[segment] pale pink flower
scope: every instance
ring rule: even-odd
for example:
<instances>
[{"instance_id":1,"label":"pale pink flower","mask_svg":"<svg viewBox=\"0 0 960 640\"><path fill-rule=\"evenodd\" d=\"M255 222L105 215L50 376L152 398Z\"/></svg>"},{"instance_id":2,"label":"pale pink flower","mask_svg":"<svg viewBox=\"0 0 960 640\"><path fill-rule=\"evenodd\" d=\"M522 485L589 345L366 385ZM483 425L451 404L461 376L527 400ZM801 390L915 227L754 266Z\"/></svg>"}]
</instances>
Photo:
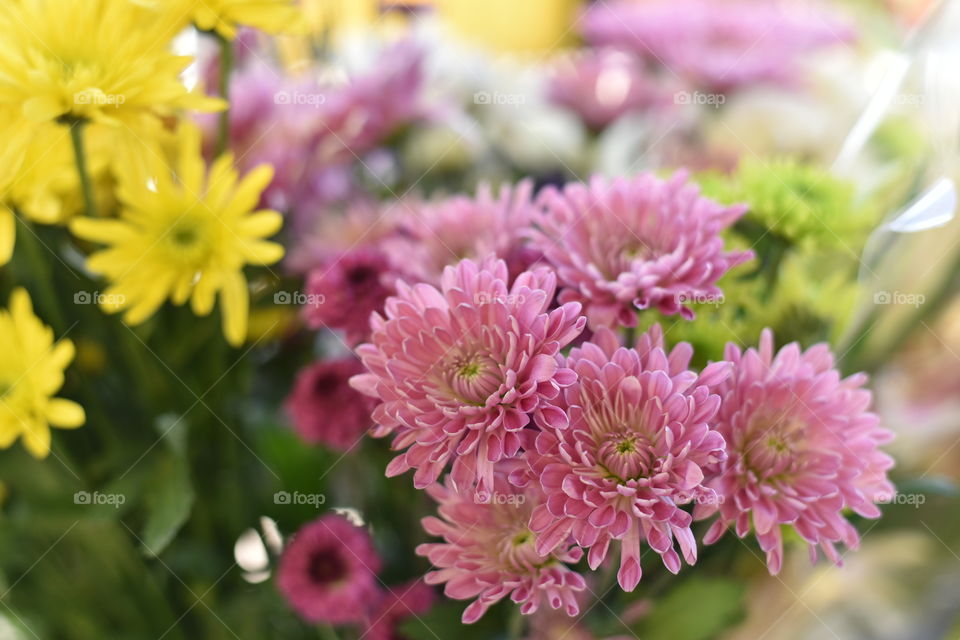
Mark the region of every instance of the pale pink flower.
<instances>
[{"instance_id":1,"label":"pale pink flower","mask_svg":"<svg viewBox=\"0 0 960 640\"><path fill-rule=\"evenodd\" d=\"M401 635L397 627L407 619L425 614L432 606L436 598L434 590L420 579L408 583L389 588L382 594L372 610L360 636L360 640L403 640L406 636Z\"/></svg>"},{"instance_id":2,"label":"pale pink flower","mask_svg":"<svg viewBox=\"0 0 960 640\"><path fill-rule=\"evenodd\" d=\"M322 517L302 527L284 549L278 569L278 588L295 610L308 621L340 624L361 621L367 613L367 608L377 595L377 573L380 567L380 560L366 531L352 524L342 516L330 514Z\"/></svg>"},{"instance_id":3,"label":"pale pink flower","mask_svg":"<svg viewBox=\"0 0 960 640\"><path fill-rule=\"evenodd\" d=\"M661 108L673 102L673 96L668 94L663 84L657 80L646 69L643 60L629 53L612 49L583 50L558 66L549 86L549 95L552 101L575 112L592 131L599 131L625 114L650 108Z\"/></svg>"},{"instance_id":4,"label":"pale pink flower","mask_svg":"<svg viewBox=\"0 0 960 640\"><path fill-rule=\"evenodd\" d=\"M347 251L315 268L309 273L306 283L306 296L303 312L308 326L315 329L326 328L344 330L349 345L355 345L369 337L371 313L382 311L386 298L394 292L393 282L395 275L386 256L377 249L370 247L359 247Z\"/></svg>"},{"instance_id":5,"label":"pale pink flower","mask_svg":"<svg viewBox=\"0 0 960 640\"><path fill-rule=\"evenodd\" d=\"M766 554L768 567L775 574L781 569L783 550L781 525L790 525L809 546L812 559L816 559L818 545L835 564L841 561L834 544L839 542L856 549L860 536L843 514L848 509L864 517L875 518L881 514L874 502L889 500L895 490L885 475L894 462L877 447L891 440L893 434L879 426L879 418L868 410L872 394L864 387L867 375L860 373L841 379L828 346L820 343L803 352L795 342L784 347L775 356L772 332L764 329L758 349L741 350L733 343L727 345L725 356L734 366L734 374L717 389L723 398L717 428L727 441L728 458L710 484L722 497L718 504L698 504L694 514L700 519L718 511L719 516L704 538L707 545L717 540L730 525L741 539L753 531Z\"/></svg>"},{"instance_id":6,"label":"pale pink flower","mask_svg":"<svg viewBox=\"0 0 960 640\"><path fill-rule=\"evenodd\" d=\"M537 550L537 535L527 526L531 512L544 498L538 487L532 483L525 489L518 489L506 481L505 474L511 462L500 464L488 495L476 495L474 484L458 485L449 476L445 485L434 484L426 490L439 504L439 517L427 517L422 520L426 533L444 538L444 542L421 544L415 552L425 557L438 569L425 575L428 584L445 583L445 595L455 599L475 599L464 611L462 621L468 625L479 619L489 607L508 596L519 605L523 614L535 613L544 600L553 609L563 608L570 617L580 612L576 595L586 587L583 577L566 566L580 561L582 550L569 544L558 545L550 552L541 554Z\"/></svg>"},{"instance_id":7,"label":"pale pink flower","mask_svg":"<svg viewBox=\"0 0 960 640\"><path fill-rule=\"evenodd\" d=\"M374 411L375 436L395 435L392 448L403 452L386 468L389 477L415 468L414 485L421 489L435 482L452 458L473 460L481 490L488 490L493 480L493 462L518 455L522 431L535 415L539 423L564 427L567 416L544 402L557 397L562 387L573 382L572 372L558 363L558 352L581 332L585 323L578 303L568 303L550 311L555 291L555 275L545 267L520 274L509 286L506 263L491 256L479 263L468 259L445 269L439 289L427 284L398 284L398 295L387 300L384 316L373 315L371 342L356 349L370 373L354 377L351 382L359 390L382 401ZM458 477L461 484L474 478Z\"/></svg>"},{"instance_id":8,"label":"pale pink flower","mask_svg":"<svg viewBox=\"0 0 960 640\"><path fill-rule=\"evenodd\" d=\"M372 425L371 413L375 402L349 386L349 378L363 371L363 366L356 358L348 357L339 360L321 361L310 365L299 372L291 393L285 401L285 407L297 433L304 441L314 444L318 443L340 451L348 451L360 440Z\"/></svg>"},{"instance_id":9,"label":"pale pink flower","mask_svg":"<svg viewBox=\"0 0 960 640\"><path fill-rule=\"evenodd\" d=\"M565 363L578 377L554 402L556 409L569 415L570 426L560 430L545 424L535 439L535 450L528 452L534 482L538 479L548 499L534 511L530 527L539 534L537 550L545 554L571 537L581 546L590 549L588 560L591 568L597 568L606 557L611 540L620 540L619 584L627 591L633 590L641 578L640 547L644 542L660 555L667 568L676 574L682 564L673 544L677 542L688 564L696 561L696 544L690 528L692 518L680 505L716 499L714 492L703 485L705 468L724 460L724 439L710 427L721 401L710 389L729 374L728 363L711 364L699 376L688 369L693 348L683 342L670 352L665 351L659 325L639 338L635 349L622 348L614 332L602 328L592 341L572 350ZM530 479L530 475L518 474L518 478Z\"/></svg>"},{"instance_id":10,"label":"pale pink flower","mask_svg":"<svg viewBox=\"0 0 960 640\"><path fill-rule=\"evenodd\" d=\"M597 176L589 184L569 183L560 190L548 186L539 199L542 208L532 242L556 268L561 286L560 302L581 301L592 328L637 325L637 309L655 308L666 315L679 313L689 320L694 315L688 304L719 299L723 294L715 283L727 270L753 257L751 252L725 252L721 232L745 212L746 206L725 207L700 195L698 186L687 182L687 172L679 172L665 182L651 174L609 181Z\"/></svg>"},{"instance_id":11,"label":"pale pink flower","mask_svg":"<svg viewBox=\"0 0 960 640\"><path fill-rule=\"evenodd\" d=\"M589 9L583 21L585 37L591 44L624 48L666 68L671 75L680 77L707 91L724 92L761 83L796 84L800 75L802 59L819 48L849 42L855 37L850 27L839 22L822 7L806 6L800 12L787 3L750 0L646 0L642 2L620 0L597 3Z\"/></svg>"},{"instance_id":12,"label":"pale pink flower","mask_svg":"<svg viewBox=\"0 0 960 640\"><path fill-rule=\"evenodd\" d=\"M393 263L413 279L434 284L438 283L445 267L456 263L465 258L480 259L492 254L506 261L511 276L515 276L530 267L540 255L528 246L522 232L532 221L534 209L532 180L525 180L515 185L504 184L495 193L489 184L484 183L479 186L475 197L459 195L430 202L408 202L392 210L398 215L397 233L383 242L383 246Z\"/></svg>"}]
</instances>

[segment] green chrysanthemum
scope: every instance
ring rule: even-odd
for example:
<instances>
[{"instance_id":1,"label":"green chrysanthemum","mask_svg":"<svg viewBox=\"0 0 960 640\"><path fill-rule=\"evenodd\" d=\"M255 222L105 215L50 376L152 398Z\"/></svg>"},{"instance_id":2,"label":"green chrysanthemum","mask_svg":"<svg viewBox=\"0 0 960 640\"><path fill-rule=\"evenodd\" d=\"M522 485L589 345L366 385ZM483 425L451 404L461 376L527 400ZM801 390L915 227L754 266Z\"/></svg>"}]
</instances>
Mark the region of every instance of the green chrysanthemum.
<instances>
[{"instance_id":1,"label":"green chrysanthemum","mask_svg":"<svg viewBox=\"0 0 960 640\"><path fill-rule=\"evenodd\" d=\"M821 341L835 343L844 330L856 303L858 289L851 270L845 265L827 264L832 261L808 252L798 252L787 256L780 265L776 285L770 287L764 278L744 279L734 272L720 283L724 291L724 298L711 304L699 305L696 309L696 319L691 322L679 322L664 327L665 338L672 344L683 340L693 345L700 365L712 360L722 359L724 345L729 341L744 345L755 343L764 327L770 327L785 342L795 341L808 345Z\"/></svg>"},{"instance_id":2,"label":"green chrysanthemum","mask_svg":"<svg viewBox=\"0 0 960 640\"><path fill-rule=\"evenodd\" d=\"M849 249L857 252L874 220L870 209L857 203L852 185L835 177L824 169L790 160L774 161L744 160L735 174L728 179L708 178L704 187L707 194L725 203L747 203L750 208L741 224L750 236L772 235L790 243ZM758 226L757 234L750 233L750 225Z\"/></svg>"}]
</instances>

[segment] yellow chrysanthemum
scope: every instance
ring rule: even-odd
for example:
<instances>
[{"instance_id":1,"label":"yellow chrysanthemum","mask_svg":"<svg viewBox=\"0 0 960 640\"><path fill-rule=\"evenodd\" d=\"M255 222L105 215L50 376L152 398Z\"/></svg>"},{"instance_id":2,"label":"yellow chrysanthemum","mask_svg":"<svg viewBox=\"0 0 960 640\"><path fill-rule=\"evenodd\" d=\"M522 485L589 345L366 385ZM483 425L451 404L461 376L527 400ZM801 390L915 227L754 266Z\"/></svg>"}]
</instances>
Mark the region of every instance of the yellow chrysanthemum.
<instances>
[{"instance_id":1,"label":"yellow chrysanthemum","mask_svg":"<svg viewBox=\"0 0 960 640\"><path fill-rule=\"evenodd\" d=\"M164 20L126 0L8 0L0 6L0 30L3 34L3 43L0 47L0 104L12 105L30 119L38 122L71 119L111 122L129 121L147 114L166 114L180 107L213 110L223 106L221 101L188 92L178 76L192 58L173 55L166 46L177 31L173 20Z\"/></svg>"},{"instance_id":2,"label":"yellow chrysanthemum","mask_svg":"<svg viewBox=\"0 0 960 640\"><path fill-rule=\"evenodd\" d=\"M278 232L283 220L278 212L267 210L253 211L274 173L269 165L258 166L240 181L230 153L220 157L207 172L201 154L201 135L194 125L181 125L175 169L171 170L158 153L145 154L148 162L138 165L132 162L118 173L118 196L123 209L119 219L74 218L69 227L79 237L110 246L88 257L87 268L112 280L103 298L103 308L109 312L125 310L124 320L133 326L148 319L168 298L177 306L190 301L193 312L202 316L211 312L218 292L220 296L224 335L232 345L241 344L247 329L249 298L243 268L245 264L269 265L283 257L283 247L263 239Z\"/></svg>"},{"instance_id":3,"label":"yellow chrysanthemum","mask_svg":"<svg viewBox=\"0 0 960 640\"><path fill-rule=\"evenodd\" d=\"M248 26L273 34L301 29L302 13L295 0L137 0L140 4L162 10L169 15L182 20L184 24L192 22L201 30L214 31L226 39L233 39L239 26Z\"/></svg>"},{"instance_id":4,"label":"yellow chrysanthemum","mask_svg":"<svg viewBox=\"0 0 960 640\"><path fill-rule=\"evenodd\" d=\"M9 310L0 310L0 352L4 353L0 361L0 448L9 448L20 436L27 450L35 457L42 458L49 454L51 440L50 427L73 428L81 426L85 420L84 410L81 406L69 400L53 397L63 385L65 369L74 358L74 347L70 340L64 339L54 343L53 331L34 315L30 298L26 290L17 288L11 296Z\"/></svg>"}]
</instances>

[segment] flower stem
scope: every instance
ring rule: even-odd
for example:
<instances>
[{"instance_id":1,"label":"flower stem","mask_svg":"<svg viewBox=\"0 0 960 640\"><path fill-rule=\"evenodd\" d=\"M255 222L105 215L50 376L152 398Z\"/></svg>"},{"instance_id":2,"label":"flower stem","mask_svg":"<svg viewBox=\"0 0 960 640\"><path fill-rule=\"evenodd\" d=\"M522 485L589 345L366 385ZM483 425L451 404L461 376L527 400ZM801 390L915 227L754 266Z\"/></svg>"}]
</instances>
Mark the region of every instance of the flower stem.
<instances>
[{"instance_id":1,"label":"flower stem","mask_svg":"<svg viewBox=\"0 0 960 640\"><path fill-rule=\"evenodd\" d=\"M98 214L96 201L94 195L92 183L88 168L83 134L84 122L80 120L76 120L69 123L69 127L76 164L82 189L85 207L87 216L96 217Z\"/></svg>"},{"instance_id":2,"label":"flower stem","mask_svg":"<svg viewBox=\"0 0 960 640\"><path fill-rule=\"evenodd\" d=\"M48 318L50 323L58 334L66 330L66 321L59 302L55 288L54 275L51 263L46 253L50 249L44 246L38 236L36 231L27 221L23 213L17 209L13 209L17 225L17 244L19 249L24 257L32 279L30 290Z\"/></svg>"},{"instance_id":3,"label":"flower stem","mask_svg":"<svg viewBox=\"0 0 960 640\"><path fill-rule=\"evenodd\" d=\"M333 626L328 624L320 624L318 628L320 636L323 640L340 640L339 636Z\"/></svg>"},{"instance_id":4,"label":"flower stem","mask_svg":"<svg viewBox=\"0 0 960 640\"><path fill-rule=\"evenodd\" d=\"M219 94L222 99L229 102L229 91L230 79L234 64L234 52L232 39L216 34L220 44L219 87ZM230 109L228 104L227 108L220 113L216 151L216 156L221 154L228 148L230 122L229 117Z\"/></svg>"},{"instance_id":5,"label":"flower stem","mask_svg":"<svg viewBox=\"0 0 960 640\"><path fill-rule=\"evenodd\" d=\"M517 640L523 636L525 625L524 617L519 606L514 606L512 609L507 628L507 638L510 640Z\"/></svg>"}]
</instances>

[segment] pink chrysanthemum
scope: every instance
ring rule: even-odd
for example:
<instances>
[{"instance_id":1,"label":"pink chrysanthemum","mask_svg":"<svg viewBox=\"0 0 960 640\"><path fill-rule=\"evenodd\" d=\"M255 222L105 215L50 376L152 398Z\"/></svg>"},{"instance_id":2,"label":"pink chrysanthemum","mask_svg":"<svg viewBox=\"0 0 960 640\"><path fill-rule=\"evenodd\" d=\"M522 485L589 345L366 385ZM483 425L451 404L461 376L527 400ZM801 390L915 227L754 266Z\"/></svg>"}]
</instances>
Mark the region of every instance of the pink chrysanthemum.
<instances>
[{"instance_id":1,"label":"pink chrysanthemum","mask_svg":"<svg viewBox=\"0 0 960 640\"><path fill-rule=\"evenodd\" d=\"M337 360L317 362L303 369L297 376L292 392L286 399L285 407L299 436L307 442L322 444L341 451L348 451L358 442L372 425L371 413L374 405L373 400L359 393L349 385L349 378L363 371L363 366L356 358L349 357Z\"/></svg>"},{"instance_id":2,"label":"pink chrysanthemum","mask_svg":"<svg viewBox=\"0 0 960 640\"><path fill-rule=\"evenodd\" d=\"M359 195L351 166L393 134L426 114L422 99L424 85L423 52L413 41L401 41L385 49L371 68L340 84L318 82L316 70L292 78L265 64L251 64L236 73L231 83L230 144L243 170L267 162L275 167L274 179L261 197L268 206L291 214L287 224L301 232L310 230L319 213L328 209L331 203ZM217 118L203 118L211 140Z\"/></svg>"},{"instance_id":3,"label":"pink chrysanthemum","mask_svg":"<svg viewBox=\"0 0 960 640\"><path fill-rule=\"evenodd\" d=\"M610 182L597 176L589 184L571 183L558 190L549 186L540 197L541 211L533 234L534 244L556 268L562 288L561 302L580 301L592 327L637 326L636 309L655 308L665 314L681 313L685 318L693 318L693 311L684 304L718 298L723 292L714 284L730 268L751 258L751 252L725 252L721 232L745 212L745 206L725 207L700 195L698 186L687 183L687 172L679 172L666 182L650 174Z\"/></svg>"},{"instance_id":4,"label":"pink chrysanthemum","mask_svg":"<svg viewBox=\"0 0 960 640\"><path fill-rule=\"evenodd\" d=\"M585 38L592 44L625 48L708 91L724 92L761 83L791 84L796 82L803 57L820 48L850 41L855 36L849 27L838 22L825 11L794 11L785 3L736 0L721 2L714 0L650 0L643 2L622 0L611 3L597 3L587 13L583 21Z\"/></svg>"},{"instance_id":5,"label":"pink chrysanthemum","mask_svg":"<svg viewBox=\"0 0 960 640\"><path fill-rule=\"evenodd\" d=\"M445 594L454 599L477 598L464 611L462 621L468 625L479 619L489 607L508 596L519 605L523 614L531 614L537 610L544 598L552 609L563 608L569 616L575 616L579 611L576 594L586 587L583 577L566 566L581 560L582 550L570 544L558 545L554 550L542 554L537 551L537 535L530 530L528 523L531 512L544 497L535 483L524 489L518 489L507 482L504 473L511 462L506 462L498 470L489 495L477 495L472 485L457 485L450 477L445 485L433 485L427 490L439 504L439 517L423 518L424 529L431 535L443 537L446 542L421 544L416 550L418 555L425 556L438 570L428 573L425 578L428 584L446 583Z\"/></svg>"},{"instance_id":6,"label":"pink chrysanthemum","mask_svg":"<svg viewBox=\"0 0 960 640\"><path fill-rule=\"evenodd\" d=\"M376 598L377 588L376 574L380 566L380 560L367 533L341 516L330 514L322 517L302 527L285 548L278 568L278 588L295 610L308 621L340 624L359 621L364 618L370 602Z\"/></svg>"},{"instance_id":7,"label":"pink chrysanthemum","mask_svg":"<svg viewBox=\"0 0 960 640\"><path fill-rule=\"evenodd\" d=\"M580 116L586 126L594 131L599 131L628 112L663 106L673 102L673 98L645 68L644 62L633 55L613 49L584 50L558 69L550 84L549 93L552 101L571 110Z\"/></svg>"},{"instance_id":8,"label":"pink chrysanthemum","mask_svg":"<svg viewBox=\"0 0 960 640\"><path fill-rule=\"evenodd\" d=\"M352 378L356 389L383 401L374 411L375 437L396 433L392 448L403 451L386 469L390 477L415 468L414 485L421 489L435 482L452 458L473 460L481 491L491 487L494 461L516 456L520 448L520 432L530 423L532 414L542 424L564 427L567 416L544 402L556 397L562 387L573 382L572 372L558 364L558 352L582 332L584 324L579 303L569 303L549 312L555 289L555 274L545 268L524 272L509 287L506 263L489 257L479 263L467 259L445 269L439 290L431 285L398 283L398 294L386 302L386 317L373 316L371 342L356 349L370 373ZM459 477L461 485L473 478Z\"/></svg>"},{"instance_id":9,"label":"pink chrysanthemum","mask_svg":"<svg viewBox=\"0 0 960 640\"><path fill-rule=\"evenodd\" d=\"M548 499L532 513L531 528L540 534L537 550L545 554L571 537L589 551L588 562L594 570L605 559L611 540L620 540L621 554L618 582L627 591L634 589L641 577L640 546L643 541L659 554L670 571L677 572L682 564L673 544L676 539L688 564L696 561L696 544L690 528L692 517L678 505L693 502L710 502L717 496L703 485L704 469L724 460L724 439L709 425L719 409L720 399L710 389L729 374L728 363L711 364L699 376L687 369L693 349L684 342L668 353L664 348L658 325L639 338L635 350L622 347L612 331L600 329L591 342L572 350L565 364L576 372L577 382L565 389L554 406L570 416L570 427L561 430L547 426L536 436L535 450L528 453L534 478L538 478Z\"/></svg>"},{"instance_id":10,"label":"pink chrysanthemum","mask_svg":"<svg viewBox=\"0 0 960 640\"><path fill-rule=\"evenodd\" d=\"M434 590L420 579L409 583L390 588L384 592L370 614L369 619L361 635L362 640L404 640L405 636L401 635L397 628L404 620L424 614L430 609L436 598Z\"/></svg>"},{"instance_id":11,"label":"pink chrysanthemum","mask_svg":"<svg viewBox=\"0 0 960 640\"><path fill-rule=\"evenodd\" d=\"M723 400L717 427L727 441L728 458L710 484L722 497L718 504L698 504L695 514L699 519L719 510L720 516L705 536L705 544L715 542L731 524L741 539L752 530L766 554L769 570L775 574L781 569L783 551L781 525L791 525L810 546L812 559L816 559L818 545L833 562L840 564L835 542L854 549L859 543L858 533L842 514L847 508L865 517L876 518L881 514L874 502L888 500L895 490L885 475L894 462L877 447L891 440L892 434L879 426L879 418L868 410L872 394L863 387L867 376L861 373L841 379L828 346L822 343L802 352L795 342L774 353L772 332L764 330L759 348L742 351L734 344L727 344L725 358L734 364L734 375L718 388Z\"/></svg>"},{"instance_id":12,"label":"pink chrysanthemum","mask_svg":"<svg viewBox=\"0 0 960 640\"><path fill-rule=\"evenodd\" d=\"M409 203L403 207L394 209L399 213L398 232L383 244L392 261L413 279L434 284L438 283L445 267L466 258L479 260L493 253L506 261L511 276L515 276L530 267L540 255L527 246L522 230L533 220L533 181L525 180L515 186L503 185L495 195L489 184L480 184L475 197L460 195L429 203Z\"/></svg>"},{"instance_id":13,"label":"pink chrysanthemum","mask_svg":"<svg viewBox=\"0 0 960 640\"><path fill-rule=\"evenodd\" d=\"M308 326L315 329L324 327L344 330L348 344L355 345L369 337L371 314L382 310L387 299L394 291L392 284L395 276L385 255L377 249L369 247L360 247L345 252L311 271L307 278L306 290L307 296L303 311Z\"/></svg>"}]
</instances>

